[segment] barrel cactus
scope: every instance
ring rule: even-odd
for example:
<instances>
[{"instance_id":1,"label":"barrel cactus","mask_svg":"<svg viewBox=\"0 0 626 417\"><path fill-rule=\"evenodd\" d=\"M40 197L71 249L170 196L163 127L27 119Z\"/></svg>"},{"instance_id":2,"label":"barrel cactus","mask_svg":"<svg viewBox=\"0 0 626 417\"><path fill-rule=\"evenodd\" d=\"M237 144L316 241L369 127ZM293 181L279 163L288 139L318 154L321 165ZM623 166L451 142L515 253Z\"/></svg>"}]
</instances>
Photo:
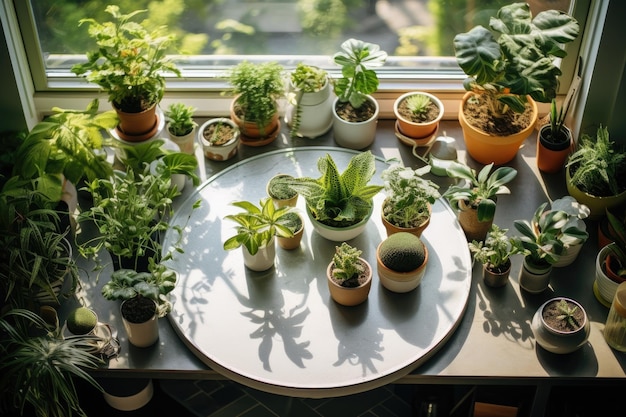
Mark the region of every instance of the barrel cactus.
<instances>
[{"instance_id":1,"label":"barrel cactus","mask_svg":"<svg viewBox=\"0 0 626 417\"><path fill-rule=\"evenodd\" d=\"M425 246L419 237L407 232L399 232L391 235L380 244L379 255L380 259L385 266L390 269L399 272L407 272L415 270L423 264L425 259Z\"/></svg>"},{"instance_id":2,"label":"barrel cactus","mask_svg":"<svg viewBox=\"0 0 626 417\"><path fill-rule=\"evenodd\" d=\"M97 318L93 311L88 308L84 307L79 307L70 312L67 318L66 324L69 331L74 334L79 335L86 334L92 330L96 326L97 322Z\"/></svg>"}]
</instances>

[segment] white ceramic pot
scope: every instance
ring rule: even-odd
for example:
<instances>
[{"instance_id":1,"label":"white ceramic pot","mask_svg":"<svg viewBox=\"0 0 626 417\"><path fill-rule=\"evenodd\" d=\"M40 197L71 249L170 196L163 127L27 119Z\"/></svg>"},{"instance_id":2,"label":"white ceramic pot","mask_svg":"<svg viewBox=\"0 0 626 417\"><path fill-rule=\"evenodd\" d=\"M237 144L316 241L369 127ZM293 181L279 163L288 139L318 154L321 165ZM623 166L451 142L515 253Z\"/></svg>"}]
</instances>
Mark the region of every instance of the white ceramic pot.
<instances>
[{"instance_id":1,"label":"white ceramic pot","mask_svg":"<svg viewBox=\"0 0 626 417\"><path fill-rule=\"evenodd\" d=\"M197 126L194 126L191 132L185 135L181 136L177 136L172 134L169 129L169 122L166 129L169 135L170 140L175 143L179 147L180 151L189 154L194 154L194 149L195 139L197 132Z\"/></svg>"},{"instance_id":2,"label":"white ceramic pot","mask_svg":"<svg viewBox=\"0 0 626 417\"><path fill-rule=\"evenodd\" d=\"M122 411L132 411L137 410L145 406L152 399L154 391L152 379L146 381L142 380L136 381L132 379L124 380L116 379L111 381L114 383L115 390L110 389L105 386L105 390L103 396L106 402L113 408ZM132 387L131 384L134 385L140 384L138 388Z\"/></svg>"},{"instance_id":3,"label":"white ceramic pot","mask_svg":"<svg viewBox=\"0 0 626 417\"><path fill-rule=\"evenodd\" d=\"M558 261L552 265L554 267L563 267L571 265L575 261L583 246L584 242L580 242L577 244L571 245L566 247L564 253L560 256Z\"/></svg>"},{"instance_id":4,"label":"white ceramic pot","mask_svg":"<svg viewBox=\"0 0 626 417\"><path fill-rule=\"evenodd\" d=\"M256 254L252 255L245 246L242 246L242 250L244 258L244 263L247 268L254 271L264 271L270 269L274 265L276 253L276 248L275 239L273 236L268 244L259 248Z\"/></svg>"},{"instance_id":5,"label":"white ceramic pot","mask_svg":"<svg viewBox=\"0 0 626 417\"><path fill-rule=\"evenodd\" d=\"M360 235L364 231L371 216L372 209L363 220L351 226L342 228L329 226L317 221L313 216L307 206L306 211L314 230L321 236L329 240L337 242L342 242L350 240Z\"/></svg>"},{"instance_id":6,"label":"white ceramic pot","mask_svg":"<svg viewBox=\"0 0 626 417\"><path fill-rule=\"evenodd\" d=\"M225 161L236 155L239 143L240 143L240 133L239 128L230 118L218 118L214 119L211 119L204 123L198 130L198 142L201 144L205 157L211 160L218 161ZM228 124L235 129L235 135L231 141L221 145L212 145L208 140L204 138L203 131L210 125L220 122Z\"/></svg>"},{"instance_id":7,"label":"white ceramic pot","mask_svg":"<svg viewBox=\"0 0 626 417\"><path fill-rule=\"evenodd\" d=\"M379 254L381 242L378 246L376 252L378 275L382 285L387 289L393 292L400 293L410 292L419 286L425 273L428 260L428 250L425 244L424 249L425 256L424 261L420 267L412 271L406 272L397 272L385 266L381 260Z\"/></svg>"},{"instance_id":8,"label":"white ceramic pot","mask_svg":"<svg viewBox=\"0 0 626 417\"><path fill-rule=\"evenodd\" d=\"M135 346L142 348L151 346L159 339L158 317L156 313L156 307L155 309L155 314L148 320L142 323L135 323L128 321L122 314L122 321L130 343ZM122 304L123 305L129 301L125 300Z\"/></svg>"},{"instance_id":9,"label":"white ceramic pot","mask_svg":"<svg viewBox=\"0 0 626 417\"><path fill-rule=\"evenodd\" d=\"M297 133L298 136L310 138L315 138L322 135L328 131L333 126L332 105L333 98L330 93L331 92L330 83L327 81L325 85L320 91L311 93L304 93L300 99L300 122ZM290 106L286 115L287 122L290 127L292 126L294 114L296 111L296 106Z\"/></svg>"},{"instance_id":10,"label":"white ceramic pot","mask_svg":"<svg viewBox=\"0 0 626 417\"><path fill-rule=\"evenodd\" d=\"M340 118L335 111L335 107L338 102L338 98L335 98L332 106L333 122L333 134L335 142L342 147L357 150L363 149L371 145L375 138L379 111L379 105L372 95L367 97L375 104L375 113L372 118L364 122L354 123L346 121Z\"/></svg>"},{"instance_id":11,"label":"white ceramic pot","mask_svg":"<svg viewBox=\"0 0 626 417\"><path fill-rule=\"evenodd\" d=\"M531 328L538 344L543 348L550 352L558 354L565 354L573 352L579 349L587 342L590 332L590 324L586 312L580 303L574 300L568 298L558 297L547 301L539 307L531 322ZM584 314L584 323L580 323L580 329L568 331L554 329L547 325L543 317L542 313L545 307L552 302L559 299L563 299L576 305Z\"/></svg>"},{"instance_id":12,"label":"white ceramic pot","mask_svg":"<svg viewBox=\"0 0 626 417\"><path fill-rule=\"evenodd\" d=\"M603 271L602 266L607 256L611 251L611 247L614 243L611 244L601 249L596 258L596 269L594 287L597 296L599 296L601 301L605 306L609 307L612 302L619 284L608 277Z\"/></svg>"},{"instance_id":13,"label":"white ceramic pot","mask_svg":"<svg viewBox=\"0 0 626 417\"><path fill-rule=\"evenodd\" d=\"M524 258L522 268L520 268L519 280L519 284L522 289L530 293L535 294L541 293L548 288L550 280L550 276L552 269L552 265L545 267L539 268L528 263Z\"/></svg>"}]
</instances>

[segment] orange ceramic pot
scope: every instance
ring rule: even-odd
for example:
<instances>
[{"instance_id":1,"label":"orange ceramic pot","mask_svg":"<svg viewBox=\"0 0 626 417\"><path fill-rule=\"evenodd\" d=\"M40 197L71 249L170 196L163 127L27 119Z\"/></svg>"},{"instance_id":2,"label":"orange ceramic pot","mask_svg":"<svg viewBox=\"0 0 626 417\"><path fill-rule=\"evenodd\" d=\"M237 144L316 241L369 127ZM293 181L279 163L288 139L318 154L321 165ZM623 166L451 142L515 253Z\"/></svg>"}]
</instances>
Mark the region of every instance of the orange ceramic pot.
<instances>
[{"instance_id":1,"label":"orange ceramic pot","mask_svg":"<svg viewBox=\"0 0 626 417\"><path fill-rule=\"evenodd\" d=\"M159 122L157 118L156 111L156 104L150 108L138 113L126 113L114 106L119 120L119 123L116 129L119 136L126 141L135 142L143 141L153 137L157 132Z\"/></svg>"},{"instance_id":2,"label":"orange ceramic pot","mask_svg":"<svg viewBox=\"0 0 626 417\"><path fill-rule=\"evenodd\" d=\"M551 126L549 124L542 126L537 135L537 150L536 161L538 169L545 173L557 173L562 169L572 149L572 136L571 132L567 127L563 126L564 132L564 138L566 138L565 142L555 143L551 142L546 139L546 132L550 130Z\"/></svg>"},{"instance_id":3,"label":"orange ceramic pot","mask_svg":"<svg viewBox=\"0 0 626 417\"><path fill-rule=\"evenodd\" d=\"M413 139L428 138L434 134L437 130L444 113L444 107L441 101L435 96L429 93L418 91L413 91L402 95L395 100L393 109L397 120L397 128L399 132L405 136ZM437 118L429 122L421 123L411 121L402 117L399 112L398 109L401 102L410 96L419 95L417 94L426 96L440 109Z\"/></svg>"},{"instance_id":4,"label":"orange ceramic pot","mask_svg":"<svg viewBox=\"0 0 626 417\"><path fill-rule=\"evenodd\" d=\"M280 130L280 125L278 113L277 111L266 126L259 126L257 122L245 121L236 115L235 108L235 104L238 98L237 97L231 102L230 113L230 118L238 125L240 132L240 140L242 144L255 147L267 145L275 140Z\"/></svg>"},{"instance_id":5,"label":"orange ceramic pot","mask_svg":"<svg viewBox=\"0 0 626 417\"><path fill-rule=\"evenodd\" d=\"M528 127L516 134L504 137L489 135L482 131L470 125L467 121L463 113L463 109L467 101L474 93L468 92L464 95L460 105L458 119L462 128L467 151L470 156L475 160L485 165L491 163L498 165L504 164L512 160L516 155L520 147L524 141L530 134L535 127L538 115L537 104L531 97L527 98L533 109L533 116L531 122Z\"/></svg>"}]
</instances>

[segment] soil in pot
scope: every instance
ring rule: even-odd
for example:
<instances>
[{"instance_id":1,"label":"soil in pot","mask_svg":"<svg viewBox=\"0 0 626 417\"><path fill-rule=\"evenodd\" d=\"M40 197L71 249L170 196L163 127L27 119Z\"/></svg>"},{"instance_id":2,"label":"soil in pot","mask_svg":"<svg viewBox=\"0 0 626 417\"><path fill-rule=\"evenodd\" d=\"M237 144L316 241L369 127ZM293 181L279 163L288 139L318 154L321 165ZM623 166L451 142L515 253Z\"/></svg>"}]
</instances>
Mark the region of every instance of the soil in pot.
<instances>
[{"instance_id":1,"label":"soil in pot","mask_svg":"<svg viewBox=\"0 0 626 417\"><path fill-rule=\"evenodd\" d=\"M483 96L479 95L475 95L466 102L463 111L468 123L474 127L483 131L491 135L500 136L508 136L519 132L528 127L532 120L532 108L527 102L526 109L523 113L519 113L511 111L507 112L502 118L493 118L491 112L484 111L488 107Z\"/></svg>"},{"instance_id":2,"label":"soil in pot","mask_svg":"<svg viewBox=\"0 0 626 417\"><path fill-rule=\"evenodd\" d=\"M154 316L156 309L155 303L151 299L143 297L136 297L126 301L126 302L122 304L121 309L122 314L130 323L142 323L147 321Z\"/></svg>"},{"instance_id":3,"label":"soil in pot","mask_svg":"<svg viewBox=\"0 0 626 417\"><path fill-rule=\"evenodd\" d=\"M234 128L226 123L216 123L208 126L203 132L203 137L214 146L218 146L223 145L228 142L233 138L234 134Z\"/></svg>"},{"instance_id":4,"label":"soil in pot","mask_svg":"<svg viewBox=\"0 0 626 417\"><path fill-rule=\"evenodd\" d=\"M356 109L348 102L337 102L335 109L338 116L344 120L355 123L362 122L366 121L370 119L374 116L376 109L375 105L367 99L360 108Z\"/></svg>"},{"instance_id":5,"label":"soil in pot","mask_svg":"<svg viewBox=\"0 0 626 417\"><path fill-rule=\"evenodd\" d=\"M424 123L429 122L435 120L439 116L440 110L436 104L431 101L426 112L417 115L410 110L407 104L407 100L405 99L400 102L397 109L399 115L405 119L415 123Z\"/></svg>"},{"instance_id":6,"label":"soil in pot","mask_svg":"<svg viewBox=\"0 0 626 417\"><path fill-rule=\"evenodd\" d=\"M563 313L559 308L559 304L564 299L558 299L551 302L545 306L542 312L542 317L547 326L555 330L561 332L568 332L577 330L585 324L585 316L584 311L575 304L566 300L567 306L572 312L571 321L563 318Z\"/></svg>"}]
</instances>

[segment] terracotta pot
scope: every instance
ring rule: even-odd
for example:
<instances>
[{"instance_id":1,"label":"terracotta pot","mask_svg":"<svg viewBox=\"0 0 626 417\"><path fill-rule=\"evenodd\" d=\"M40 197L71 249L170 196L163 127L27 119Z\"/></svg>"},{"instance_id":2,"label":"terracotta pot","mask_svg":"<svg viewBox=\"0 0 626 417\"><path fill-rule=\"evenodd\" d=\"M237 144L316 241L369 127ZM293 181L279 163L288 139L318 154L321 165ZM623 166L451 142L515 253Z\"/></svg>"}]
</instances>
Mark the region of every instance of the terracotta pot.
<instances>
[{"instance_id":1,"label":"terracotta pot","mask_svg":"<svg viewBox=\"0 0 626 417\"><path fill-rule=\"evenodd\" d=\"M390 222L385 218L383 214L384 210L381 210L381 220L386 230L387 236L400 232L407 232L415 235L420 238L422 234L427 227L430 223L431 218L429 214L429 216L423 223L418 226L410 228L400 227ZM429 213L433 212L429 203ZM387 198L383 203L383 208L386 203Z\"/></svg>"},{"instance_id":2,"label":"terracotta pot","mask_svg":"<svg viewBox=\"0 0 626 417\"><path fill-rule=\"evenodd\" d=\"M533 317L530 325L538 345L550 352L557 354L566 354L574 352L586 344L590 333L590 323L586 312L582 305L576 301L568 298L559 297L550 299L541 305ZM571 304L575 305L576 309L582 313L582 321L577 329L567 330L561 330L551 327L542 314L550 304L564 300Z\"/></svg>"},{"instance_id":3,"label":"terracotta pot","mask_svg":"<svg viewBox=\"0 0 626 417\"><path fill-rule=\"evenodd\" d=\"M418 91L413 91L401 95L395 100L393 109L397 120L397 125L399 132L407 137L417 139L431 137L437 130L444 113L444 107L441 101L435 96L429 93ZM410 96L419 95L417 94L428 96L432 102L439 108L439 113L436 119L429 122L420 123L411 121L401 116L398 109L403 100Z\"/></svg>"},{"instance_id":4,"label":"terracotta pot","mask_svg":"<svg viewBox=\"0 0 626 417\"><path fill-rule=\"evenodd\" d=\"M522 289L532 294L537 294L543 292L548 288L550 280L550 275L552 271L552 265L545 265L539 266L531 264L525 256L522 267L520 269L519 280L519 284Z\"/></svg>"},{"instance_id":5,"label":"terracotta pot","mask_svg":"<svg viewBox=\"0 0 626 417\"><path fill-rule=\"evenodd\" d=\"M202 124L198 131L198 141L202 146L205 157L208 159L216 161L225 161L230 159L236 155L240 141L240 133L239 128L230 118L214 118L216 119L211 119ZM215 145L205 138L204 135L205 130L211 125L217 123L225 123L231 126L234 130L232 139L227 142L220 145Z\"/></svg>"},{"instance_id":6,"label":"terracotta pot","mask_svg":"<svg viewBox=\"0 0 626 417\"><path fill-rule=\"evenodd\" d=\"M367 121L355 123L347 121L339 117L335 109L339 101L338 98L335 99L332 107L333 121L333 134L335 142L342 147L357 150L363 149L371 145L375 139L377 123L378 123L379 105L372 95L367 97L375 106L375 114Z\"/></svg>"},{"instance_id":7,"label":"terracotta pot","mask_svg":"<svg viewBox=\"0 0 626 417\"><path fill-rule=\"evenodd\" d=\"M257 122L245 121L238 117L235 111L235 105L237 98L236 96L230 106L230 117L235 123L239 127L241 143L248 146L257 147L267 145L275 140L280 130L280 123L277 111L266 126L259 126Z\"/></svg>"},{"instance_id":8,"label":"terracotta pot","mask_svg":"<svg viewBox=\"0 0 626 417\"><path fill-rule=\"evenodd\" d=\"M253 271L266 271L274 266L276 251L275 237L273 237L266 245L259 248L256 254L252 255L245 246L242 246L242 250L244 258L244 263L247 268Z\"/></svg>"},{"instance_id":9,"label":"terracotta pot","mask_svg":"<svg viewBox=\"0 0 626 417\"><path fill-rule=\"evenodd\" d=\"M505 286L509 282L509 278L511 267L511 262L512 261L508 260L508 267L505 271L501 272L496 272L490 269L485 265L483 265L482 272L483 280L485 284L489 287L495 288L499 288Z\"/></svg>"},{"instance_id":10,"label":"terracotta pot","mask_svg":"<svg viewBox=\"0 0 626 417\"><path fill-rule=\"evenodd\" d=\"M404 293L409 292L418 287L422 280L425 273L428 261L428 250L425 244L424 249L425 256L424 261L421 266L412 271L404 272L398 272L386 267L380 258L379 254L381 242L378 246L376 251L377 267L378 274L381 284L387 289L393 292L400 293Z\"/></svg>"},{"instance_id":11,"label":"terracotta pot","mask_svg":"<svg viewBox=\"0 0 626 417\"><path fill-rule=\"evenodd\" d=\"M489 135L475 128L468 123L463 113L463 109L467 101L474 93L468 92L464 95L460 105L458 119L462 128L467 151L470 156L475 160L483 164L493 163L497 165L502 165L512 160L516 155L520 147L524 141L531 133L535 126L538 114L537 103L529 97L527 98L533 109L533 116L530 125L518 133L514 135L503 137Z\"/></svg>"},{"instance_id":12,"label":"terracotta pot","mask_svg":"<svg viewBox=\"0 0 626 417\"><path fill-rule=\"evenodd\" d=\"M362 285L358 287L345 287L338 284L331 278L331 271L334 264L332 261L327 268L327 282L332 299L339 304L346 306L355 306L361 304L367 300L371 288L372 276L372 269L369 263L364 258L359 258L366 266L368 273L367 281Z\"/></svg>"},{"instance_id":13,"label":"terracotta pot","mask_svg":"<svg viewBox=\"0 0 626 417\"><path fill-rule=\"evenodd\" d=\"M289 250L297 249L300 245L303 236L304 230L304 223L301 228L297 231L296 231L292 237L278 237L277 240L278 244L282 249Z\"/></svg>"},{"instance_id":14,"label":"terracotta pot","mask_svg":"<svg viewBox=\"0 0 626 417\"><path fill-rule=\"evenodd\" d=\"M457 213L459 223L465 234L468 242L475 240L480 241L484 241L488 232L493 224L493 219L482 222L478 220L478 214L477 209L470 207L472 206L467 205L465 201L461 200L457 203L459 209Z\"/></svg>"},{"instance_id":15,"label":"terracotta pot","mask_svg":"<svg viewBox=\"0 0 626 417\"><path fill-rule=\"evenodd\" d=\"M590 211L589 219L595 221L599 220L606 215L606 209L611 210L626 205L626 191L614 196L601 197L592 195L583 191L571 182L570 167L566 167L566 184L569 195L575 198L579 203L584 204L589 207Z\"/></svg>"},{"instance_id":16,"label":"terracotta pot","mask_svg":"<svg viewBox=\"0 0 626 417\"><path fill-rule=\"evenodd\" d=\"M298 197L299 195L296 193L293 197L287 198L282 199L277 197L271 193L270 188L271 182L276 178L280 178L287 177L292 178L292 176L287 174L278 174L271 177L266 186L266 193L273 201L275 207L278 208L286 206L295 207L297 203Z\"/></svg>"},{"instance_id":17,"label":"terracotta pot","mask_svg":"<svg viewBox=\"0 0 626 417\"><path fill-rule=\"evenodd\" d=\"M566 133L566 141L560 143L556 143L549 142L546 138L546 131L550 131L551 127L548 123L540 129L537 135L537 150L536 161L538 169L545 173L557 173L562 169L572 149L572 144L573 144L571 131L567 127L562 126Z\"/></svg>"},{"instance_id":18,"label":"terracotta pot","mask_svg":"<svg viewBox=\"0 0 626 417\"><path fill-rule=\"evenodd\" d=\"M118 135L124 140L131 142L140 142L146 140L155 136L158 130L159 122L156 110L157 108L156 103L150 108L138 113L126 113L114 106L120 122L119 123L116 129Z\"/></svg>"}]
</instances>

